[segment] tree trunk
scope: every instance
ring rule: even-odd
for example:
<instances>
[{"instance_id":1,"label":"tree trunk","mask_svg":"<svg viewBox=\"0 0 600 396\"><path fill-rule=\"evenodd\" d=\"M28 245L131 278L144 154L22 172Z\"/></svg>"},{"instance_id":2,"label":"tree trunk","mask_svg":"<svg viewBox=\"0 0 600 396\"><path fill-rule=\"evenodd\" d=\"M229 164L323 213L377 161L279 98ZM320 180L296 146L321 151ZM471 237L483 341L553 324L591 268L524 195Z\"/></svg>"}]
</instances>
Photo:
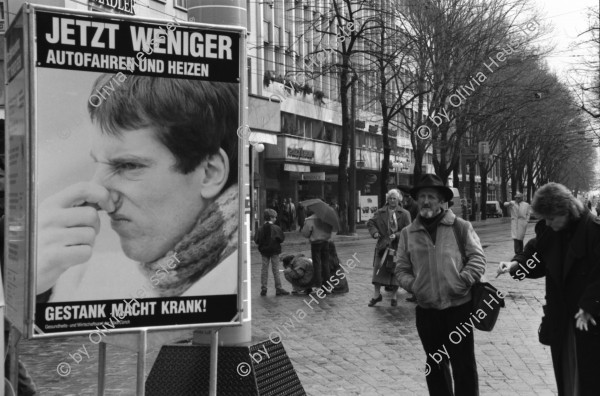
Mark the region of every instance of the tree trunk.
<instances>
[{"instance_id":1,"label":"tree trunk","mask_svg":"<svg viewBox=\"0 0 600 396\"><path fill-rule=\"evenodd\" d=\"M480 166L480 173L481 187L480 191L481 213L481 220L486 220L487 218L487 176L488 172L487 167Z\"/></svg>"},{"instance_id":2,"label":"tree trunk","mask_svg":"<svg viewBox=\"0 0 600 396\"><path fill-rule=\"evenodd\" d=\"M391 148L389 143L388 132L389 121L384 118L382 127L383 149L383 157L381 165L380 180L380 189L379 198L380 206L382 206L386 203L385 198L387 191L387 182L390 174L389 170L390 156Z\"/></svg>"},{"instance_id":3,"label":"tree trunk","mask_svg":"<svg viewBox=\"0 0 600 396\"><path fill-rule=\"evenodd\" d=\"M351 127L350 112L348 100L348 92L349 88L348 81L348 61L346 60L342 69L340 77L340 96L342 115L342 142L339 156L338 181L339 188L338 193L338 198L340 222L340 227L339 234L344 235L348 235L348 177L347 172L349 137L354 138L354 134L350 132Z\"/></svg>"},{"instance_id":4,"label":"tree trunk","mask_svg":"<svg viewBox=\"0 0 600 396\"><path fill-rule=\"evenodd\" d=\"M469 174L469 193L471 204L471 214L469 220L473 222L476 218L476 207L475 184L475 174L476 169L475 165L475 161L470 161Z\"/></svg>"}]
</instances>

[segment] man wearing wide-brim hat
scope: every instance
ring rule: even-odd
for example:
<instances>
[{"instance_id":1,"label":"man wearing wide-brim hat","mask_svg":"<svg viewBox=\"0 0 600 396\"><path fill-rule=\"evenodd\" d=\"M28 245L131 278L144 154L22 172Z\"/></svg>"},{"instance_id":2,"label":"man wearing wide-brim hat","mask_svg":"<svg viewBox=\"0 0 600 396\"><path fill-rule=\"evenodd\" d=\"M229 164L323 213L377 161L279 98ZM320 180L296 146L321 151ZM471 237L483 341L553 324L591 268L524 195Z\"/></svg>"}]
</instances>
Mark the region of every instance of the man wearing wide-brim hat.
<instances>
[{"instance_id":1,"label":"man wearing wide-brim hat","mask_svg":"<svg viewBox=\"0 0 600 396\"><path fill-rule=\"evenodd\" d=\"M486 261L479 238L470 223L455 216L452 211L443 208L443 204L453 198L452 190L445 186L439 177L433 174L423 174L410 192L417 202L419 210L417 219L401 231L396 256L397 265L394 273L402 287L417 297L416 326L427 357L426 369L429 373L426 378L430 395L452 395L471 396L478 395L478 378L474 350L473 329L466 331L460 326L465 323L468 329L471 312L472 285L479 280L485 271ZM459 327L464 334L458 343L451 342L450 333L455 332ZM454 391L450 379L454 378ZM466 257L463 263L462 251ZM449 368L452 364L452 378Z\"/></svg>"},{"instance_id":2,"label":"man wearing wide-brim hat","mask_svg":"<svg viewBox=\"0 0 600 396\"><path fill-rule=\"evenodd\" d=\"M516 192L514 201L506 202L503 205L508 208L511 218L511 237L514 242L514 250L515 254L519 254L523 252L523 242L528 222L531 215L531 208L529 204L523 201L523 194L520 192Z\"/></svg>"}]
</instances>

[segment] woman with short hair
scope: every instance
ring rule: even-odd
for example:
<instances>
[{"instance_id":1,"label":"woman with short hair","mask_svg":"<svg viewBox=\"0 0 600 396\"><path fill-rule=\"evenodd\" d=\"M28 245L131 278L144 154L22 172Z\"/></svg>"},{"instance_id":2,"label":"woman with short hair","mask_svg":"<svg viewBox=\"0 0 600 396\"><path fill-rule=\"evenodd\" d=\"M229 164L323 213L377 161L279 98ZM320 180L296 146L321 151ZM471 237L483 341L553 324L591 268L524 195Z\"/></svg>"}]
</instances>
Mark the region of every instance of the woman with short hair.
<instances>
[{"instance_id":1,"label":"woman with short hair","mask_svg":"<svg viewBox=\"0 0 600 396\"><path fill-rule=\"evenodd\" d=\"M380 290L381 286L393 286L391 306L397 306L397 293L399 284L394 275L394 271L389 272L382 260L384 254L388 248L397 249L400 231L411 223L411 217L409 212L401 207L402 195L398 189L392 189L386 195L387 204L378 210L374 215L367 223L367 227L371 236L377 240L374 254L372 282L374 286L374 296L370 301L368 305L372 307L383 299Z\"/></svg>"},{"instance_id":2,"label":"woman with short hair","mask_svg":"<svg viewBox=\"0 0 600 396\"><path fill-rule=\"evenodd\" d=\"M589 212L579 200L575 198L565 186L557 183L548 183L540 188L535 194L532 204L533 211L541 220L536 224L535 231L536 236L527 243L523 252L516 255L511 263L501 262L498 270L499 274L509 271L514 279L546 277L546 303L539 335L540 342L550 346L559 396L591 396L600 394L600 220Z\"/></svg>"}]
</instances>

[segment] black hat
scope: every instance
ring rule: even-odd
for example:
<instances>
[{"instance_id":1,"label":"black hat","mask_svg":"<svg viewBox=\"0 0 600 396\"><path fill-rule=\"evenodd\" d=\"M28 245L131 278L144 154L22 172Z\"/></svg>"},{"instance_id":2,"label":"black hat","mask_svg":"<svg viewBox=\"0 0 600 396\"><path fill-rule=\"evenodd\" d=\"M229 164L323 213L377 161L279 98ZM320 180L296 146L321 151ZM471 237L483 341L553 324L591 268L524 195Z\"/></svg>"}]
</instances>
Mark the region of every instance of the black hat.
<instances>
[{"instance_id":1,"label":"black hat","mask_svg":"<svg viewBox=\"0 0 600 396\"><path fill-rule=\"evenodd\" d=\"M441 179L437 175L433 174L422 174L418 182L415 187L410 190L410 194L416 201L418 190L425 188L434 188L440 191L444 198L446 202L450 201L453 197L453 193L451 189L445 186Z\"/></svg>"}]
</instances>

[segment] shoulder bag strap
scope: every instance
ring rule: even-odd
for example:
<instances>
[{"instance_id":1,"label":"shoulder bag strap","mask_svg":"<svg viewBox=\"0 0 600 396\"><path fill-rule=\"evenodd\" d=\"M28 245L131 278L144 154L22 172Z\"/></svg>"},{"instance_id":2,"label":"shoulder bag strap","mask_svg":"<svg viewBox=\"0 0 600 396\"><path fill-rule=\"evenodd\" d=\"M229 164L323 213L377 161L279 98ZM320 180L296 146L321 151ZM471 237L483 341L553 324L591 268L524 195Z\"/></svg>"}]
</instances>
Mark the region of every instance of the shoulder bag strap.
<instances>
[{"instance_id":1,"label":"shoulder bag strap","mask_svg":"<svg viewBox=\"0 0 600 396\"><path fill-rule=\"evenodd\" d=\"M467 259L465 249L465 244L464 231L465 227L460 224L461 219L456 217L452 227L458 247L462 257L463 265L467 262Z\"/></svg>"}]
</instances>

